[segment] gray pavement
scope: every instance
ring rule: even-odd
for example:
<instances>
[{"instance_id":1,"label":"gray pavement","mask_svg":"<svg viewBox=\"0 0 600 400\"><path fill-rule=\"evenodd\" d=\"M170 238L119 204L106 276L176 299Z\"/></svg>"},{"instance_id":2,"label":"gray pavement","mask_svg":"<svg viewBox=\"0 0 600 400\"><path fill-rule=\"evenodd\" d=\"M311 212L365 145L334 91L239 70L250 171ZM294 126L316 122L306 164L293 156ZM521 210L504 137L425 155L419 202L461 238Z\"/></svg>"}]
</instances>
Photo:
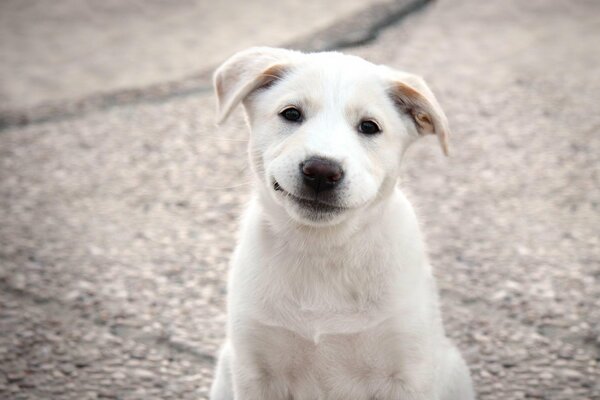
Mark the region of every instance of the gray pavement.
<instances>
[{"instance_id":1,"label":"gray pavement","mask_svg":"<svg viewBox=\"0 0 600 400\"><path fill-rule=\"evenodd\" d=\"M600 3L593 1L515 1L440 0L387 28L374 42L344 51L425 75L445 108L453 129L451 159L442 158L434 139L420 141L407 158L402 184L418 211L437 273L448 332L468 359L480 399L600 399L600 168L600 113L596 112L600 97L600 54L598 47ZM224 336L226 273L240 214L249 192L245 147L247 135L240 112L227 126L215 129L212 93L196 93L150 102L141 102L0 130L0 399L206 399L216 352Z\"/></svg>"},{"instance_id":2,"label":"gray pavement","mask_svg":"<svg viewBox=\"0 0 600 400\"><path fill-rule=\"evenodd\" d=\"M61 101L84 97L95 93L142 87L167 81L180 80L214 65L238 50L254 45L279 45L318 30L382 0L330 0L323 2L256 0L251 1L229 0L210 1L204 0L147 1L93 0L63 0L52 2L41 0L5 0L0 3L0 73L3 83L0 93L0 109L33 106L52 100Z\"/></svg>"}]
</instances>

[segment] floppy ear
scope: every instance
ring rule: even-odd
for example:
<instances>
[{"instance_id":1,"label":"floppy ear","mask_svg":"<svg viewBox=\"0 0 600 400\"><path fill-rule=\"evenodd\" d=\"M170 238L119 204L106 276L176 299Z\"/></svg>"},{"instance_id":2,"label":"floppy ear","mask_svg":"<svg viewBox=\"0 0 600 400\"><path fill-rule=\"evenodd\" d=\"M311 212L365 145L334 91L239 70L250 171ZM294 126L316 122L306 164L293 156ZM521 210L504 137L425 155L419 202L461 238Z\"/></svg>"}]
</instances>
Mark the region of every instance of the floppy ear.
<instances>
[{"instance_id":1,"label":"floppy ear","mask_svg":"<svg viewBox=\"0 0 600 400\"><path fill-rule=\"evenodd\" d=\"M214 73L213 82L216 93L218 113L218 123L223 122L235 107L256 89L267 86L281 78L288 68L289 61L297 52L283 49L264 47L255 47L236 53L224 62Z\"/></svg>"},{"instance_id":2,"label":"floppy ear","mask_svg":"<svg viewBox=\"0 0 600 400\"><path fill-rule=\"evenodd\" d=\"M448 138L450 133L447 118L433 94L425 82L421 77L411 74L398 72L396 71L393 78L390 94L397 106L404 112L408 113L413 119L418 132L422 135L429 134L433 134L437 135L441 148L445 155L449 154Z\"/></svg>"}]
</instances>

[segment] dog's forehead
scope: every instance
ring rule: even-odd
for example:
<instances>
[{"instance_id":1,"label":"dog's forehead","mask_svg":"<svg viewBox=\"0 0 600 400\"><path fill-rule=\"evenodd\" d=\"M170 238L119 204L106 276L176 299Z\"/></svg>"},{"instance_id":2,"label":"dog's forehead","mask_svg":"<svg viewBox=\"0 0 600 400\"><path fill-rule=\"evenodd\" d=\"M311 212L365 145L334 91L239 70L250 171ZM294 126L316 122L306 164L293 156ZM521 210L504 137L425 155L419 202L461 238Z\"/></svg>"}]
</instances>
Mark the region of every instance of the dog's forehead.
<instances>
[{"instance_id":1,"label":"dog's forehead","mask_svg":"<svg viewBox=\"0 0 600 400\"><path fill-rule=\"evenodd\" d=\"M321 69L334 70L348 70L352 69L366 71L370 69L375 71L377 67L376 65L360 57L336 52L320 52L318 53L312 53L304 54L302 60L308 64L317 66Z\"/></svg>"},{"instance_id":2,"label":"dog's forehead","mask_svg":"<svg viewBox=\"0 0 600 400\"><path fill-rule=\"evenodd\" d=\"M318 100L320 104L327 98L337 105L360 102L364 101L366 96L379 94L385 87L380 67L361 58L333 52L317 53L305 54L293 63L282 83L281 91L287 93L293 93L297 96L306 98L310 100Z\"/></svg>"},{"instance_id":3,"label":"dog's forehead","mask_svg":"<svg viewBox=\"0 0 600 400\"><path fill-rule=\"evenodd\" d=\"M319 84L324 85L359 85L367 83L373 83L380 80L380 73L379 67L359 57L333 52L327 52L323 53L316 53L306 54L292 66L292 77L301 80L310 80L313 85Z\"/></svg>"}]
</instances>

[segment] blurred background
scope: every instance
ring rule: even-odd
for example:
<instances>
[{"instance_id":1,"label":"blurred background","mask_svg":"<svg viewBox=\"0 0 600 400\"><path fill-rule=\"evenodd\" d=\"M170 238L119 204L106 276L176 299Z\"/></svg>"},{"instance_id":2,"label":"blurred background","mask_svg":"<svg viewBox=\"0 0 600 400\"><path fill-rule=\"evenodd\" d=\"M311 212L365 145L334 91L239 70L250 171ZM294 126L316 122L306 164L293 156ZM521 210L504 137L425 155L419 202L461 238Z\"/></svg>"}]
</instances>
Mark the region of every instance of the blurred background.
<instances>
[{"instance_id":1,"label":"blurred background","mask_svg":"<svg viewBox=\"0 0 600 400\"><path fill-rule=\"evenodd\" d=\"M176 0L172 1L6 0L0 1L0 399L207 399L217 349L224 339L226 273L238 226L238 218L251 190L245 151L247 133L240 109L226 126L216 128L210 75L217 65L234 52L253 45L283 46L310 51L338 50L425 76L446 111L453 129L451 158L443 158L434 139L423 139L409 152L401 184L418 211L438 278L446 327L469 363L480 399L600 399L600 138L600 50L600 2L593 0L547 0L487 2L474 0L235 1Z\"/></svg>"}]
</instances>

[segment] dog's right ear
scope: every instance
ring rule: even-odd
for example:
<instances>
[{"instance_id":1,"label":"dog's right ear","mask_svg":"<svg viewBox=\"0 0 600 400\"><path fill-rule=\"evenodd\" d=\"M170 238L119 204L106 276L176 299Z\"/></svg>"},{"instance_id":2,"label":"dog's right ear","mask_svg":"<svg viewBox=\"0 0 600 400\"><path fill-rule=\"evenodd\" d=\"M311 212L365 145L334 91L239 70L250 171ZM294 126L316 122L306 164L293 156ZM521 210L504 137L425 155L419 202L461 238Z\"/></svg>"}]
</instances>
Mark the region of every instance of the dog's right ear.
<instances>
[{"instance_id":1,"label":"dog's right ear","mask_svg":"<svg viewBox=\"0 0 600 400\"><path fill-rule=\"evenodd\" d=\"M255 47L236 53L224 62L214 73L213 82L217 98L218 118L218 123L224 122L234 108L256 89L267 86L283 76L289 66L290 59L299 53L294 51L276 48L262 47Z\"/></svg>"}]
</instances>

